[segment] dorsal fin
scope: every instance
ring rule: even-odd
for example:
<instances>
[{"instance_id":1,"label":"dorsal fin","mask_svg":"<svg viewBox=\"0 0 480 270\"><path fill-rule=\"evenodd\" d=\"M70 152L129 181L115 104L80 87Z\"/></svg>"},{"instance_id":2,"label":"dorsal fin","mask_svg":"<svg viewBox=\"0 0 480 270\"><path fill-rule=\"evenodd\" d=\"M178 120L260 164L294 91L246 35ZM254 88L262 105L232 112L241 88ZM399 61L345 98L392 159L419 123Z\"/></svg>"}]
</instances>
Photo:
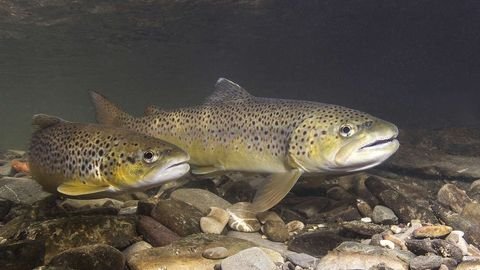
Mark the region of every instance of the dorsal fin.
<instances>
[{"instance_id":1,"label":"dorsal fin","mask_svg":"<svg viewBox=\"0 0 480 270\"><path fill-rule=\"evenodd\" d=\"M219 78L215 85L215 90L207 99L205 103L207 104L212 103L219 103L237 100L248 99L255 97L247 92L247 91L237 84L229 80L224 78Z\"/></svg>"},{"instance_id":2,"label":"dorsal fin","mask_svg":"<svg viewBox=\"0 0 480 270\"><path fill-rule=\"evenodd\" d=\"M60 123L66 122L66 121L58 117L44 114L37 114L33 116L32 121L32 125L38 126L40 130Z\"/></svg>"}]
</instances>

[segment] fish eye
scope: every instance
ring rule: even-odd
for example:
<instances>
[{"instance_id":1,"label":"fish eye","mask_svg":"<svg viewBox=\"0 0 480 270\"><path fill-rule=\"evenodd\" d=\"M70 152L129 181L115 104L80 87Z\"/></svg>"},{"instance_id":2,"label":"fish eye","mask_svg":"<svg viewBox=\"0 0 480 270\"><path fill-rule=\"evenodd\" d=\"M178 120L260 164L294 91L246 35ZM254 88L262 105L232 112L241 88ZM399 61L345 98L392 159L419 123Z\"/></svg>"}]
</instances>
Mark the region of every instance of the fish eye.
<instances>
[{"instance_id":1,"label":"fish eye","mask_svg":"<svg viewBox=\"0 0 480 270\"><path fill-rule=\"evenodd\" d=\"M151 163L155 162L158 158L158 157L152 150L148 150L143 153L143 160L147 163Z\"/></svg>"},{"instance_id":2,"label":"fish eye","mask_svg":"<svg viewBox=\"0 0 480 270\"><path fill-rule=\"evenodd\" d=\"M339 130L340 135L344 137L349 137L353 135L354 134L354 130L352 126L348 124L345 124L341 126Z\"/></svg>"}]
</instances>

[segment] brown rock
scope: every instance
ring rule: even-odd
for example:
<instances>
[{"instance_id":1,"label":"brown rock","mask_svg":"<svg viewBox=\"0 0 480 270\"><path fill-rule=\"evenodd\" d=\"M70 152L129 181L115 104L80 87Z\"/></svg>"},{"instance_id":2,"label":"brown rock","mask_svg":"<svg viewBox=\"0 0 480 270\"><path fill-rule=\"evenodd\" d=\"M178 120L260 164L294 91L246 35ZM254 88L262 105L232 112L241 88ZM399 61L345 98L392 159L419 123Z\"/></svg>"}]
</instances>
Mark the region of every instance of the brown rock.
<instances>
[{"instance_id":1,"label":"brown rock","mask_svg":"<svg viewBox=\"0 0 480 270\"><path fill-rule=\"evenodd\" d=\"M50 266L68 269L87 270L102 270L106 269L113 270L123 270L125 265L125 257L121 252L111 246L99 244L100 245L91 245L74 248L67 250L55 256L48 265Z\"/></svg>"},{"instance_id":2,"label":"brown rock","mask_svg":"<svg viewBox=\"0 0 480 270\"><path fill-rule=\"evenodd\" d=\"M164 246L169 244L181 238L175 233L154 219L148 216L140 216L139 220L137 224L137 229L139 233L143 235L144 239L154 247Z\"/></svg>"},{"instance_id":3,"label":"brown rock","mask_svg":"<svg viewBox=\"0 0 480 270\"><path fill-rule=\"evenodd\" d=\"M455 212L461 213L463 209L467 203L471 203L473 201L469 197L465 191L452 184L446 184L437 192L437 199L444 207L448 207Z\"/></svg>"},{"instance_id":4,"label":"brown rock","mask_svg":"<svg viewBox=\"0 0 480 270\"><path fill-rule=\"evenodd\" d=\"M153 210L151 216L174 232L181 236L185 236L201 232L200 225L200 220L203 215L201 211L190 205L184 202L172 200L160 200L157 204Z\"/></svg>"},{"instance_id":5,"label":"brown rock","mask_svg":"<svg viewBox=\"0 0 480 270\"><path fill-rule=\"evenodd\" d=\"M382 233L387 230L388 230L388 226L384 226L372 223L368 223L359 221L351 221L347 222L344 222L341 224L343 228L361 235L370 237L376 234L378 234Z\"/></svg>"},{"instance_id":6,"label":"brown rock","mask_svg":"<svg viewBox=\"0 0 480 270\"><path fill-rule=\"evenodd\" d=\"M415 230L412 235L416 238L439 238L447 235L452 231L452 227L443 225L433 225L429 226L424 226Z\"/></svg>"}]
</instances>

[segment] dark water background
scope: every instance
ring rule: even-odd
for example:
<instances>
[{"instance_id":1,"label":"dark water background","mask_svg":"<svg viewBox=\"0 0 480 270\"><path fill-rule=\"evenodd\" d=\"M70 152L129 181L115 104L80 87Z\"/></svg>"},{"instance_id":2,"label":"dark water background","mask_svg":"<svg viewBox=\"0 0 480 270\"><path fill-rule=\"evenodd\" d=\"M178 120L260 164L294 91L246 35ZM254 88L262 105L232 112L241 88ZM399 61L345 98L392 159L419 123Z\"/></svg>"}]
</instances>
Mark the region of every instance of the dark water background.
<instances>
[{"instance_id":1,"label":"dark water background","mask_svg":"<svg viewBox=\"0 0 480 270\"><path fill-rule=\"evenodd\" d=\"M242 85L254 95L311 100L342 105L365 111L395 123L401 128L414 127L433 128L455 126L480 127L480 1L376 1L368 0L276 1L270 0L244 1L91 1L83 0L71 1L51 0L9 1L0 1L0 148L25 148L31 131L30 120L34 113L48 113L73 121L94 121L94 112L87 90L97 89L130 112L140 114L146 105L154 104L167 108L197 104L211 92L217 77L226 77Z\"/></svg>"}]
</instances>

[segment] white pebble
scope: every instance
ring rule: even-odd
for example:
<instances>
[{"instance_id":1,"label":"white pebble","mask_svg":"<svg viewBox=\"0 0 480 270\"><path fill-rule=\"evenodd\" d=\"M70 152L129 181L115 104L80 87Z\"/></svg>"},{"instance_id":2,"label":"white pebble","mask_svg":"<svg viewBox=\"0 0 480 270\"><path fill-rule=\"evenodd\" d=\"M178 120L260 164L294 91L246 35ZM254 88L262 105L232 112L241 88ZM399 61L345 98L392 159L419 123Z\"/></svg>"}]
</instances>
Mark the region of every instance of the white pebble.
<instances>
[{"instance_id":1,"label":"white pebble","mask_svg":"<svg viewBox=\"0 0 480 270\"><path fill-rule=\"evenodd\" d=\"M361 218L361 221L365 223L371 223L372 221L373 220L369 217L363 217L365 218Z\"/></svg>"},{"instance_id":2,"label":"white pebble","mask_svg":"<svg viewBox=\"0 0 480 270\"><path fill-rule=\"evenodd\" d=\"M395 244L392 241L388 240L380 240L380 244L382 247L386 247L390 249L394 249L395 248Z\"/></svg>"},{"instance_id":3,"label":"white pebble","mask_svg":"<svg viewBox=\"0 0 480 270\"><path fill-rule=\"evenodd\" d=\"M392 225L390 228L391 231L395 234L397 234L403 232L403 229L400 227L396 225Z\"/></svg>"}]
</instances>

